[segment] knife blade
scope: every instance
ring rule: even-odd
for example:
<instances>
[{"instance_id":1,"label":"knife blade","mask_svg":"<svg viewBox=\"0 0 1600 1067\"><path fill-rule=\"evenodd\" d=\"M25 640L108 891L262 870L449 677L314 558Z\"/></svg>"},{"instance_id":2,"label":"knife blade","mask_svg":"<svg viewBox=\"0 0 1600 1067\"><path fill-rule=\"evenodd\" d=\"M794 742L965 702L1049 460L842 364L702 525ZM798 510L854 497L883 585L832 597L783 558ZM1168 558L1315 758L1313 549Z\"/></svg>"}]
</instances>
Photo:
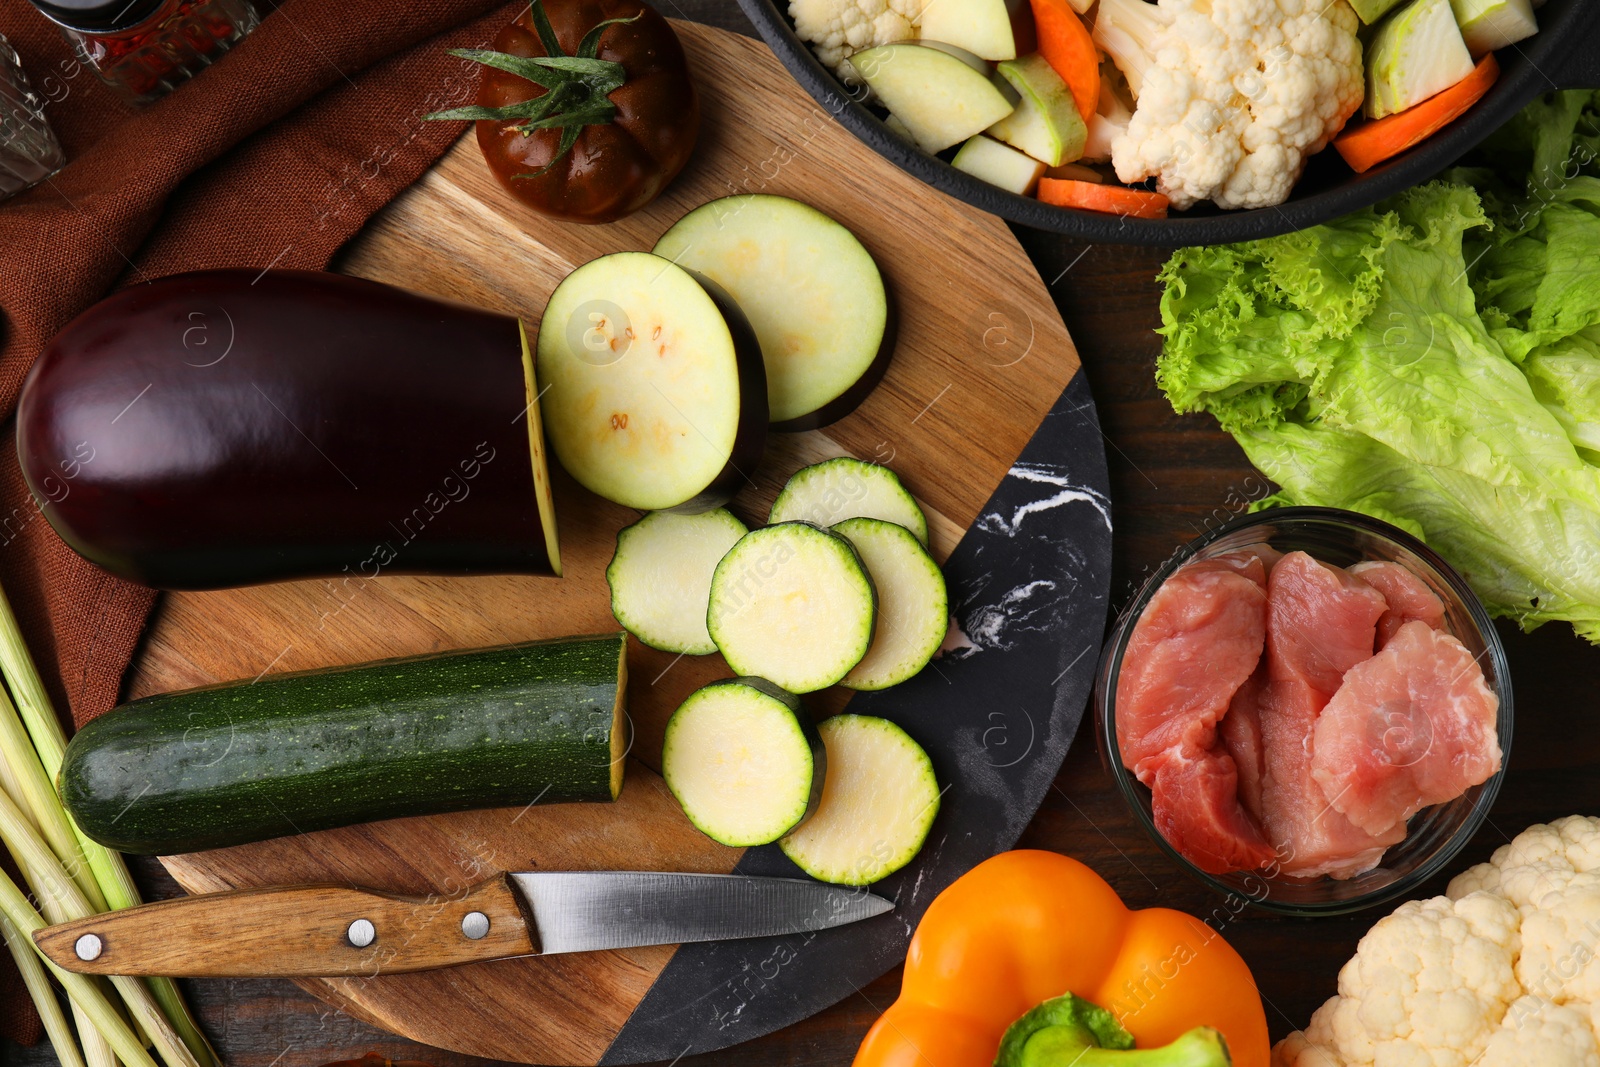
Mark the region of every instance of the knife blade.
<instances>
[{"instance_id":1,"label":"knife blade","mask_svg":"<svg viewBox=\"0 0 1600 1067\"><path fill-rule=\"evenodd\" d=\"M615 874L584 872L512 873L510 877L533 913L541 953L548 954L809 932L858 921L892 909L892 903L859 889L849 890L806 880L724 875L631 872Z\"/></svg>"},{"instance_id":2,"label":"knife blade","mask_svg":"<svg viewBox=\"0 0 1600 1067\"><path fill-rule=\"evenodd\" d=\"M34 939L46 956L65 970L93 974L187 977L359 977L424 970L512 957L814 932L862 920L893 910L893 903L859 888L841 887L806 880L733 875L609 871L505 873L453 895L406 896L344 885L313 885L236 890L174 899L94 916L35 931Z\"/></svg>"}]
</instances>

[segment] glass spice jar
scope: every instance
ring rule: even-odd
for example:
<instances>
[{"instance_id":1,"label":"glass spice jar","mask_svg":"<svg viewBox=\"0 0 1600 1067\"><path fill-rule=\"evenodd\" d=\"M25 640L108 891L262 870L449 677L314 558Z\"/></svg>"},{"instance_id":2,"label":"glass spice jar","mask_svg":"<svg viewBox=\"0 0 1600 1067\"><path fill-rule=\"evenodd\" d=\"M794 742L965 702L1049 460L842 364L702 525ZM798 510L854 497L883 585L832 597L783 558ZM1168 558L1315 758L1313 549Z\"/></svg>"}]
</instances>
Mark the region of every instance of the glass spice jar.
<instances>
[{"instance_id":1,"label":"glass spice jar","mask_svg":"<svg viewBox=\"0 0 1600 1067\"><path fill-rule=\"evenodd\" d=\"M66 156L44 116L42 98L30 89L18 55L4 36L0 34L0 200L30 187L48 177L64 165Z\"/></svg>"},{"instance_id":2,"label":"glass spice jar","mask_svg":"<svg viewBox=\"0 0 1600 1067\"><path fill-rule=\"evenodd\" d=\"M141 106L160 98L213 62L258 25L259 16L249 0L32 0L36 8L58 25L80 60L96 73L105 84L130 104Z\"/></svg>"}]
</instances>

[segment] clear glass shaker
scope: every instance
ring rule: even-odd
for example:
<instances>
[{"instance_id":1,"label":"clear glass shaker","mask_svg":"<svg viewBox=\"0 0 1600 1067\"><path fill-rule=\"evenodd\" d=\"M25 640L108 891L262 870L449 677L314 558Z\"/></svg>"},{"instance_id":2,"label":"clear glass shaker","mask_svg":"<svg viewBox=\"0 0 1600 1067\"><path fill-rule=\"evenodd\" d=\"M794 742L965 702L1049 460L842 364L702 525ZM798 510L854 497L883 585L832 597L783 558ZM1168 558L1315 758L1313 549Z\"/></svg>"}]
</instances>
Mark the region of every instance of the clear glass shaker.
<instances>
[{"instance_id":1,"label":"clear glass shaker","mask_svg":"<svg viewBox=\"0 0 1600 1067\"><path fill-rule=\"evenodd\" d=\"M33 186L58 170L65 164L65 156L43 113L44 100L30 88L17 53L4 36L0 34L0 200Z\"/></svg>"}]
</instances>

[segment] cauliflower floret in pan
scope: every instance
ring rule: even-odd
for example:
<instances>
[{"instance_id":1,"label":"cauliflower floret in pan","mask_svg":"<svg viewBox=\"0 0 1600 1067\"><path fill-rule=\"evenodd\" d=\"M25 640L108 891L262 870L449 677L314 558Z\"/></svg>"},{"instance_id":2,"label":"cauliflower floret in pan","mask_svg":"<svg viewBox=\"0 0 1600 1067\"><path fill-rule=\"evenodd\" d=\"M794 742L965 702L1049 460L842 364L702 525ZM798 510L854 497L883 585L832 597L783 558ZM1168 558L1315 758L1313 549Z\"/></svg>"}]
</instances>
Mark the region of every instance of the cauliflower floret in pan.
<instances>
[{"instance_id":1,"label":"cauliflower floret in pan","mask_svg":"<svg viewBox=\"0 0 1600 1067\"><path fill-rule=\"evenodd\" d=\"M1307 157L1325 146L1363 102L1364 86L1361 44L1356 36L1357 17L1345 0L1133 0L1101 0L1093 38L1125 75L1137 104L1126 130L1112 142L1112 161L1121 182L1134 183L1153 177L1177 209L1208 199L1226 208L1257 208L1282 203L1301 174Z\"/></svg>"},{"instance_id":2,"label":"cauliflower floret in pan","mask_svg":"<svg viewBox=\"0 0 1600 1067\"><path fill-rule=\"evenodd\" d=\"M915 23L924 0L791 0L789 11L799 37L809 42L820 61L847 82L858 82L859 78L846 61L853 53L872 47L916 38Z\"/></svg>"}]
</instances>

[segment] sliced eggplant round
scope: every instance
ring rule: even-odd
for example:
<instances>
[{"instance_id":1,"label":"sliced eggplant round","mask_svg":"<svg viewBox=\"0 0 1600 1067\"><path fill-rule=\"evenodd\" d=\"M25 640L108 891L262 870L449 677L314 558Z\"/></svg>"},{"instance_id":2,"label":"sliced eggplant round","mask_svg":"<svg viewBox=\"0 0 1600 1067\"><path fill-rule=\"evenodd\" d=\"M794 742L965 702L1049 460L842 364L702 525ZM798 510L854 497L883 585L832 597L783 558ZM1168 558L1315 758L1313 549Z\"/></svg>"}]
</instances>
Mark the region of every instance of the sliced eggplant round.
<instances>
[{"instance_id":1,"label":"sliced eggplant round","mask_svg":"<svg viewBox=\"0 0 1600 1067\"><path fill-rule=\"evenodd\" d=\"M793 693L811 692L837 683L863 658L871 644L876 611L876 594L867 570L849 540L809 523L789 522L751 531L716 565L707 619L709 633L731 668L740 675L759 675Z\"/></svg>"},{"instance_id":2,"label":"sliced eggplant round","mask_svg":"<svg viewBox=\"0 0 1600 1067\"><path fill-rule=\"evenodd\" d=\"M929 756L903 729L886 719L845 713L823 721L818 728L825 745L828 772L818 810L779 844L785 854L810 876L833 884L864 885L879 881L906 865L920 851L939 809L941 792Z\"/></svg>"},{"instance_id":3,"label":"sliced eggplant round","mask_svg":"<svg viewBox=\"0 0 1600 1067\"><path fill-rule=\"evenodd\" d=\"M664 780L692 823L713 840L736 848L772 843L802 823L818 806L825 782L826 754L820 735L796 696L761 678L744 677L711 683L691 694L670 718L665 733L662 762Z\"/></svg>"},{"instance_id":4,"label":"sliced eggplant round","mask_svg":"<svg viewBox=\"0 0 1600 1067\"><path fill-rule=\"evenodd\" d=\"M325 575L352 583L391 573L560 573L560 556L526 340L519 320L352 277L309 271L217 270L173 276L124 289L83 312L53 339L30 371L19 400L17 438L22 470L46 518L72 549L116 576L160 588L204 589Z\"/></svg>"},{"instance_id":5,"label":"sliced eggplant round","mask_svg":"<svg viewBox=\"0 0 1600 1067\"><path fill-rule=\"evenodd\" d=\"M882 275L870 254L847 228L811 206L779 195L734 195L710 202L684 216L658 240L654 253L708 276L731 293L754 327L765 361L771 429L803 432L838 420L859 405L885 373L895 345L893 307Z\"/></svg>"},{"instance_id":6,"label":"sliced eggplant round","mask_svg":"<svg viewBox=\"0 0 1600 1067\"><path fill-rule=\"evenodd\" d=\"M916 676L931 660L945 639L949 618L946 582L937 563L912 533L900 525L870 518L852 518L835 525L832 530L848 538L866 565L878 595L878 612L872 644L866 656L840 681L842 685L855 690L881 690Z\"/></svg>"},{"instance_id":7,"label":"sliced eggplant round","mask_svg":"<svg viewBox=\"0 0 1600 1067\"><path fill-rule=\"evenodd\" d=\"M829 527L850 518L863 517L880 519L907 528L925 547L928 543L928 525L923 511L895 473L885 467L849 457L838 457L802 468L790 477L774 502L768 518L769 523L805 521Z\"/></svg>"},{"instance_id":8,"label":"sliced eggplant round","mask_svg":"<svg viewBox=\"0 0 1600 1067\"><path fill-rule=\"evenodd\" d=\"M618 622L644 644L663 651L701 656L717 651L706 624L713 572L724 555L749 531L743 523L724 508L690 515L671 512L652 512L618 533L616 550L606 573L611 594L611 608Z\"/></svg>"},{"instance_id":9,"label":"sliced eggplant round","mask_svg":"<svg viewBox=\"0 0 1600 1067\"><path fill-rule=\"evenodd\" d=\"M569 273L550 297L540 325L535 369L545 430L557 459L578 482L601 497L638 510L704 511L725 503L747 479L762 455L767 419L765 376L757 337L733 299L715 283L650 253L626 252L600 257Z\"/></svg>"}]
</instances>

